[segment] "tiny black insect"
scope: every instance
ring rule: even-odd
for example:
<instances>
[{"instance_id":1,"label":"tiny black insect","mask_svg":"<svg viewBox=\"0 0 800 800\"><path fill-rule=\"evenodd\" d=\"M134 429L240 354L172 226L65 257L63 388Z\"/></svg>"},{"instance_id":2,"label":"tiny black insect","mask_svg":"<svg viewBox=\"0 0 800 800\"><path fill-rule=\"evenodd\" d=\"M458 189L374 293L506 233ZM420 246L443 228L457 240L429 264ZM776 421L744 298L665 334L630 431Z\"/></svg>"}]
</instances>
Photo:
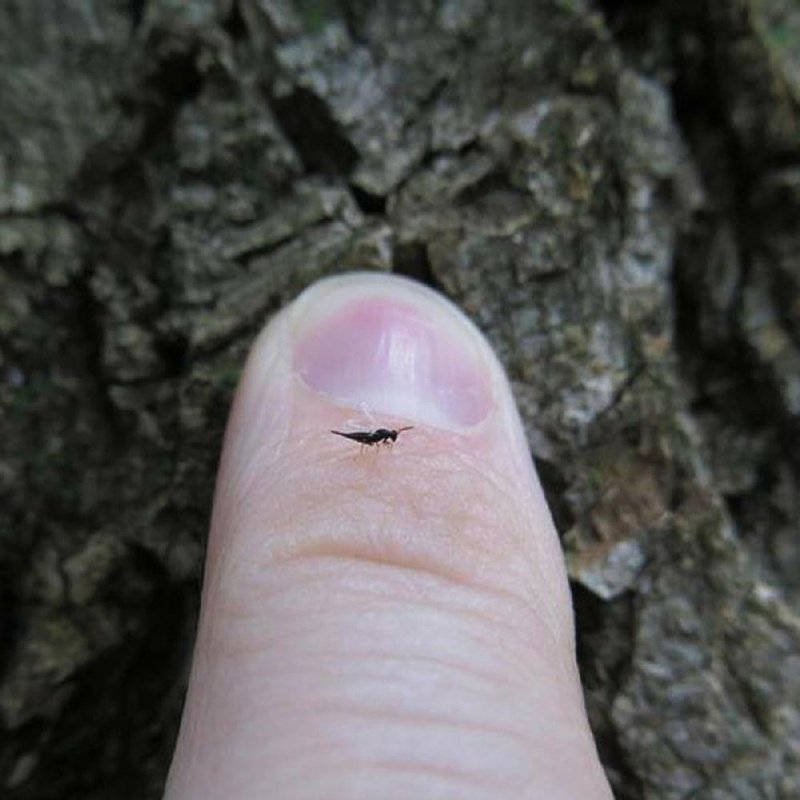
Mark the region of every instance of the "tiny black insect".
<instances>
[{"instance_id":1,"label":"tiny black insect","mask_svg":"<svg viewBox=\"0 0 800 800\"><path fill-rule=\"evenodd\" d=\"M396 430L381 428L371 431L362 431L349 433L333 430L330 432L357 442L363 446L370 446L383 443L387 444L393 443L397 440L399 433L413 428L413 426L407 426Z\"/></svg>"}]
</instances>

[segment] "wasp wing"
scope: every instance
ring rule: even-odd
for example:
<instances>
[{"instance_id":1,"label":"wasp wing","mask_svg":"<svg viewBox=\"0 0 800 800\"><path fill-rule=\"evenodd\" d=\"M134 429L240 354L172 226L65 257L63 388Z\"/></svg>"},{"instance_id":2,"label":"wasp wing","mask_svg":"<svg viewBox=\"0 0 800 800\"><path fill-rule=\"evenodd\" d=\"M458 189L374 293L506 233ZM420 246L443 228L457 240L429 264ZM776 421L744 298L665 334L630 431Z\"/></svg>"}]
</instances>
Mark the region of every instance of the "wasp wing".
<instances>
[{"instance_id":1,"label":"wasp wing","mask_svg":"<svg viewBox=\"0 0 800 800\"><path fill-rule=\"evenodd\" d=\"M373 431L381 427L377 421L368 404L362 401L359 405L360 416L348 419L341 424L347 432L354 432Z\"/></svg>"},{"instance_id":2,"label":"wasp wing","mask_svg":"<svg viewBox=\"0 0 800 800\"><path fill-rule=\"evenodd\" d=\"M348 439L364 444L369 444L374 443L373 432L344 432L332 430L330 432Z\"/></svg>"}]
</instances>

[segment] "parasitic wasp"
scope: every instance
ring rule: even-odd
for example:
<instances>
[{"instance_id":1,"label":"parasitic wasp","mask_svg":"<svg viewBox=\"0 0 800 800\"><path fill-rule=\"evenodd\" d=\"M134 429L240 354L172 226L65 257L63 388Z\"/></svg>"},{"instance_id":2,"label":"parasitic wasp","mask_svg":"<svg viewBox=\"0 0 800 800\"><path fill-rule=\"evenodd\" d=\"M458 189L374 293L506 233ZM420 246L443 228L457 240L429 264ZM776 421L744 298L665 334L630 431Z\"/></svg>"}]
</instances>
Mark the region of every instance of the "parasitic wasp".
<instances>
[{"instance_id":1,"label":"parasitic wasp","mask_svg":"<svg viewBox=\"0 0 800 800\"><path fill-rule=\"evenodd\" d=\"M411 430L414 426L407 426L397 429L392 429L380 428L370 431L364 431L346 432L331 430L332 433L359 443L363 447L381 444L392 445L397 439L399 434L404 431Z\"/></svg>"}]
</instances>

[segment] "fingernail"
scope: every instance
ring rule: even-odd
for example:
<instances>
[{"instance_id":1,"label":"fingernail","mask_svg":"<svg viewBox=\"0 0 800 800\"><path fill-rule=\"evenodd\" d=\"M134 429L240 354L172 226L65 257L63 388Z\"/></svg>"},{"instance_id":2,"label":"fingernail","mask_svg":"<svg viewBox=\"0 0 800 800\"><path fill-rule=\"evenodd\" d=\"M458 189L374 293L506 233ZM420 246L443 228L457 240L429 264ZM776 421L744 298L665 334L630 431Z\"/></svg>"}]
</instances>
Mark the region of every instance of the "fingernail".
<instances>
[{"instance_id":1,"label":"fingernail","mask_svg":"<svg viewBox=\"0 0 800 800\"><path fill-rule=\"evenodd\" d=\"M492 373L481 336L467 319L443 298L404 279L381 276L351 276L326 282L298 300L296 312L299 322L294 353L294 369L308 386L341 404L445 428L469 428L483 421L493 406Z\"/></svg>"}]
</instances>

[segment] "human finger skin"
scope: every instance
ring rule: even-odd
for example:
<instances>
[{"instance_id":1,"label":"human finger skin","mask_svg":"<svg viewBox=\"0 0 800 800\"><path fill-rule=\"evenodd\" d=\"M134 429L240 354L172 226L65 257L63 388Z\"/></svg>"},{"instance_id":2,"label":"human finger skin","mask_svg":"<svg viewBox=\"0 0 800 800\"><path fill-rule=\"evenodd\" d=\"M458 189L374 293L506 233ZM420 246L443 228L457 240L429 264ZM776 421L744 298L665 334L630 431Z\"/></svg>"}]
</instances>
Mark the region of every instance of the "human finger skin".
<instances>
[{"instance_id":1,"label":"human finger skin","mask_svg":"<svg viewBox=\"0 0 800 800\"><path fill-rule=\"evenodd\" d=\"M508 381L485 339L461 313L433 291L397 277L355 274L316 283L268 324L252 349L232 408L218 479L190 687L166 793L168 800L219 798L476 798L610 798L587 721L575 662L572 611L559 542L529 454ZM331 433L356 427L363 429L411 427L391 445L364 446Z\"/></svg>"}]
</instances>

